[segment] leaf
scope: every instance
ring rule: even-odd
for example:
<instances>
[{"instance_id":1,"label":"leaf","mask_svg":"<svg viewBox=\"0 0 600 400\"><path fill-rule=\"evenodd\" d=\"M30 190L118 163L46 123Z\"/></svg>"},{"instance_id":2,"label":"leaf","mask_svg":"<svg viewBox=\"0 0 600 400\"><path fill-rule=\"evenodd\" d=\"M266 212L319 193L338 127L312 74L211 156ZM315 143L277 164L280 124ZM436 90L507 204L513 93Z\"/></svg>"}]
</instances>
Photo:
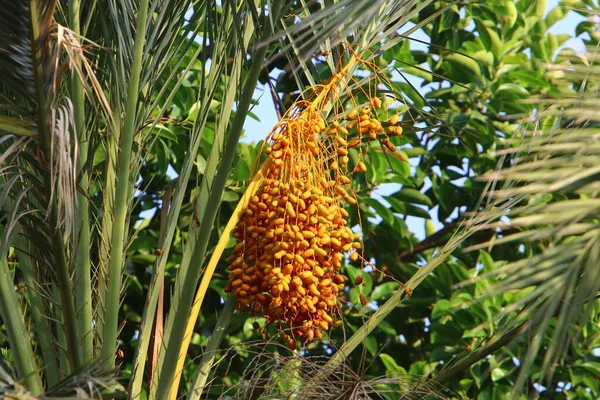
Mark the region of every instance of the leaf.
<instances>
[{"instance_id":1,"label":"leaf","mask_svg":"<svg viewBox=\"0 0 600 400\"><path fill-rule=\"evenodd\" d=\"M393 223L394 217L392 211L376 199L370 198L367 202L383 220L385 222L389 224Z\"/></svg>"},{"instance_id":2,"label":"leaf","mask_svg":"<svg viewBox=\"0 0 600 400\"><path fill-rule=\"evenodd\" d=\"M425 106L425 102L421 94L415 90L415 88L407 83L403 82L397 82L392 85L401 92L403 96L408 97L417 108L421 108Z\"/></svg>"},{"instance_id":3,"label":"leaf","mask_svg":"<svg viewBox=\"0 0 600 400\"><path fill-rule=\"evenodd\" d=\"M345 268L346 275L348 276L350 282L354 282L358 276L363 276L364 279L365 275L362 270L352 265L348 264L346 264L344 268Z\"/></svg>"},{"instance_id":4,"label":"leaf","mask_svg":"<svg viewBox=\"0 0 600 400\"><path fill-rule=\"evenodd\" d=\"M394 293L399 287L399 283L395 282L386 282L375 287L372 292L370 298L371 301L376 301L380 299L384 298Z\"/></svg>"},{"instance_id":5,"label":"leaf","mask_svg":"<svg viewBox=\"0 0 600 400\"><path fill-rule=\"evenodd\" d=\"M360 292L358 288L354 287L349 290L349 299L352 304L357 305L361 304L360 301Z\"/></svg>"},{"instance_id":6,"label":"leaf","mask_svg":"<svg viewBox=\"0 0 600 400\"><path fill-rule=\"evenodd\" d=\"M408 148L404 148L402 149L407 156L407 157L412 158L427 154L429 153L425 148L421 147L412 147Z\"/></svg>"},{"instance_id":7,"label":"leaf","mask_svg":"<svg viewBox=\"0 0 600 400\"><path fill-rule=\"evenodd\" d=\"M587 375L583 378L583 382L589 389L590 387L590 391L594 393L598 393L600 384L598 382L598 376L595 376Z\"/></svg>"},{"instance_id":8,"label":"leaf","mask_svg":"<svg viewBox=\"0 0 600 400\"><path fill-rule=\"evenodd\" d=\"M378 350L378 346L377 341L374 335L371 335L366 338L365 342L365 346L371 355L374 356L376 355Z\"/></svg>"},{"instance_id":9,"label":"leaf","mask_svg":"<svg viewBox=\"0 0 600 400\"><path fill-rule=\"evenodd\" d=\"M432 73L424 69L419 67L419 68L412 66L405 66L401 69L403 73L417 77L429 82L433 81L433 77Z\"/></svg>"},{"instance_id":10,"label":"leaf","mask_svg":"<svg viewBox=\"0 0 600 400\"><path fill-rule=\"evenodd\" d=\"M488 66L493 66L494 62L494 53L487 51L482 50L473 54L473 57L482 64Z\"/></svg>"},{"instance_id":11,"label":"leaf","mask_svg":"<svg viewBox=\"0 0 600 400\"><path fill-rule=\"evenodd\" d=\"M548 82L544 75L538 71L526 70L522 69L518 69L509 73L509 77L513 80L518 80L521 84L521 86L525 86L533 88L543 88L548 86Z\"/></svg>"},{"instance_id":12,"label":"leaf","mask_svg":"<svg viewBox=\"0 0 600 400\"><path fill-rule=\"evenodd\" d=\"M429 207L433 207L433 204L430 198L416 189L407 187L403 187L401 190L393 194L393 196L400 200L410 203L417 204L425 205Z\"/></svg>"},{"instance_id":13,"label":"leaf","mask_svg":"<svg viewBox=\"0 0 600 400\"><path fill-rule=\"evenodd\" d=\"M476 18L474 20L477 30L486 50L494 54L497 60L501 57L503 46L502 42L500 38L497 33L492 29L488 28L480 19Z\"/></svg>"},{"instance_id":14,"label":"leaf","mask_svg":"<svg viewBox=\"0 0 600 400\"><path fill-rule=\"evenodd\" d=\"M557 36L551 33L548 33L547 36L545 43L546 47L546 51L549 56L553 56L555 53L559 45Z\"/></svg>"},{"instance_id":15,"label":"leaf","mask_svg":"<svg viewBox=\"0 0 600 400\"><path fill-rule=\"evenodd\" d=\"M432 190L439 203L441 207L441 211L445 211L443 220L446 218L457 205L458 191L456 187L452 184L446 180L440 179L435 176L432 181L433 185Z\"/></svg>"},{"instance_id":16,"label":"leaf","mask_svg":"<svg viewBox=\"0 0 600 400\"><path fill-rule=\"evenodd\" d=\"M481 70L480 66L477 61L458 53L453 53L445 57L445 60L460 70L462 74L473 75L477 77L481 77Z\"/></svg>"},{"instance_id":17,"label":"leaf","mask_svg":"<svg viewBox=\"0 0 600 400\"><path fill-rule=\"evenodd\" d=\"M572 366L575 367L583 369L587 371L594 376L599 377L600 375L600 362L585 362L581 364L576 364Z\"/></svg>"},{"instance_id":18,"label":"leaf","mask_svg":"<svg viewBox=\"0 0 600 400\"><path fill-rule=\"evenodd\" d=\"M394 358L387 354L383 353L382 352L379 356L385 367L387 373L397 373L406 374L407 372L404 368L398 365L394 359Z\"/></svg>"},{"instance_id":19,"label":"leaf","mask_svg":"<svg viewBox=\"0 0 600 400\"><path fill-rule=\"evenodd\" d=\"M547 6L546 0L534 0L535 7L534 10L534 15L538 17L541 17L545 13Z\"/></svg>"},{"instance_id":20,"label":"leaf","mask_svg":"<svg viewBox=\"0 0 600 400\"><path fill-rule=\"evenodd\" d=\"M383 320L378 324L379 329L387 335L392 337L396 337L398 336L397 331L393 328L391 324L384 320Z\"/></svg>"},{"instance_id":21,"label":"leaf","mask_svg":"<svg viewBox=\"0 0 600 400\"><path fill-rule=\"evenodd\" d=\"M234 202L238 200L240 196L239 194L233 191L228 190L223 192L222 201L229 202Z\"/></svg>"},{"instance_id":22,"label":"leaf","mask_svg":"<svg viewBox=\"0 0 600 400\"><path fill-rule=\"evenodd\" d=\"M454 308L454 307L449 300L445 299L440 299L442 300L437 301L433 308L431 316L431 318L438 318L441 316L451 313Z\"/></svg>"},{"instance_id":23,"label":"leaf","mask_svg":"<svg viewBox=\"0 0 600 400\"><path fill-rule=\"evenodd\" d=\"M483 266L484 271L490 271L494 268L495 264L494 260L493 259L489 253L484 250L480 250L480 260Z\"/></svg>"},{"instance_id":24,"label":"leaf","mask_svg":"<svg viewBox=\"0 0 600 400\"><path fill-rule=\"evenodd\" d=\"M432 372L438 364L438 362L428 363L424 361L418 361L411 364L409 371L410 374L419 375L425 376Z\"/></svg>"},{"instance_id":25,"label":"leaf","mask_svg":"<svg viewBox=\"0 0 600 400\"><path fill-rule=\"evenodd\" d=\"M412 56L410 49L410 40L404 40L396 46L390 48L384 52L384 57L388 60L396 60L402 62L402 64L413 64L416 62Z\"/></svg>"},{"instance_id":26,"label":"leaf","mask_svg":"<svg viewBox=\"0 0 600 400\"><path fill-rule=\"evenodd\" d=\"M440 19L440 24L439 22L440 28L439 27L440 32L441 32L448 29L454 29L456 25L459 21L460 19L460 15L452 9L447 9L442 15Z\"/></svg>"},{"instance_id":27,"label":"leaf","mask_svg":"<svg viewBox=\"0 0 600 400\"><path fill-rule=\"evenodd\" d=\"M201 105L201 101L196 101L188 111L188 115L186 120L193 122L196 120L200 110Z\"/></svg>"},{"instance_id":28,"label":"leaf","mask_svg":"<svg viewBox=\"0 0 600 400\"><path fill-rule=\"evenodd\" d=\"M407 204L391 196L384 196L384 199L391 205L391 209L396 213L402 214L406 214L406 210Z\"/></svg>"},{"instance_id":29,"label":"leaf","mask_svg":"<svg viewBox=\"0 0 600 400\"><path fill-rule=\"evenodd\" d=\"M499 97L503 97L520 98L526 97L530 95L529 91L520 85L513 83L506 83L499 86L496 91L496 95Z\"/></svg>"},{"instance_id":30,"label":"leaf","mask_svg":"<svg viewBox=\"0 0 600 400\"><path fill-rule=\"evenodd\" d=\"M472 387L473 381L472 379L461 379L459 383L460 386L462 390L467 390Z\"/></svg>"},{"instance_id":31,"label":"leaf","mask_svg":"<svg viewBox=\"0 0 600 400\"><path fill-rule=\"evenodd\" d=\"M436 227L434 223L431 219L426 219L425 223L425 227L426 237L428 237L432 235L437 231Z\"/></svg>"},{"instance_id":32,"label":"leaf","mask_svg":"<svg viewBox=\"0 0 600 400\"><path fill-rule=\"evenodd\" d=\"M248 114L248 116L255 120L255 121L260 122L260 118L255 114L253 112L249 111Z\"/></svg>"},{"instance_id":33,"label":"leaf","mask_svg":"<svg viewBox=\"0 0 600 400\"><path fill-rule=\"evenodd\" d=\"M496 382L500 380L505 377L505 373L502 369L498 368L494 368L491 373L491 377L493 382Z\"/></svg>"},{"instance_id":34,"label":"leaf","mask_svg":"<svg viewBox=\"0 0 600 400\"><path fill-rule=\"evenodd\" d=\"M431 218L429 212L420 207L414 206L410 204L406 204L406 215L414 216L415 217L427 219Z\"/></svg>"},{"instance_id":35,"label":"leaf","mask_svg":"<svg viewBox=\"0 0 600 400\"><path fill-rule=\"evenodd\" d=\"M517 8L515 4L512 0L509 0L504 2L504 8L505 6L504 15L506 16L507 20L507 25L511 28L515 25L518 15L518 13Z\"/></svg>"},{"instance_id":36,"label":"leaf","mask_svg":"<svg viewBox=\"0 0 600 400\"><path fill-rule=\"evenodd\" d=\"M102 162L106 159L106 152L104 147L103 146L99 146L94 153L93 162L93 166L95 166Z\"/></svg>"},{"instance_id":37,"label":"leaf","mask_svg":"<svg viewBox=\"0 0 600 400\"><path fill-rule=\"evenodd\" d=\"M207 162L205 158L199 153L198 153L196 157L196 162L194 163L197 169L199 175L202 175L204 172L206 168Z\"/></svg>"},{"instance_id":38,"label":"leaf","mask_svg":"<svg viewBox=\"0 0 600 400\"><path fill-rule=\"evenodd\" d=\"M158 139L156 145L157 145L154 149L155 154L157 158L159 169L163 174L166 173L169 164L170 154L170 147L165 143L163 139Z\"/></svg>"},{"instance_id":39,"label":"leaf","mask_svg":"<svg viewBox=\"0 0 600 400\"><path fill-rule=\"evenodd\" d=\"M588 21L582 21L577 25L575 33L577 37L578 36L582 35L584 33L590 32L594 30L595 26L592 22Z\"/></svg>"},{"instance_id":40,"label":"leaf","mask_svg":"<svg viewBox=\"0 0 600 400\"><path fill-rule=\"evenodd\" d=\"M202 100L195 102L190 108L188 114L187 121L194 122L198 117L198 115L202 106ZM212 110L216 109L221 103L215 99L211 99L211 102L209 107L209 111Z\"/></svg>"},{"instance_id":41,"label":"leaf","mask_svg":"<svg viewBox=\"0 0 600 400\"><path fill-rule=\"evenodd\" d=\"M429 360L432 361L444 361L449 359L452 355L452 350L453 349L448 346L443 346L439 343L434 342L432 337L432 343L434 343L438 346L431 353Z\"/></svg>"},{"instance_id":42,"label":"leaf","mask_svg":"<svg viewBox=\"0 0 600 400\"><path fill-rule=\"evenodd\" d=\"M163 138L169 141L177 143L178 139L177 136L173 130L169 129L169 128L162 124L156 124L151 132L150 129L152 125L148 126L145 130L146 134L151 133L155 134L156 135L161 138Z\"/></svg>"},{"instance_id":43,"label":"leaf","mask_svg":"<svg viewBox=\"0 0 600 400\"><path fill-rule=\"evenodd\" d=\"M545 19L546 27L548 29L549 29L556 23L564 18L565 18L566 14L563 10L562 7L554 7L554 8L550 10Z\"/></svg>"}]
</instances>

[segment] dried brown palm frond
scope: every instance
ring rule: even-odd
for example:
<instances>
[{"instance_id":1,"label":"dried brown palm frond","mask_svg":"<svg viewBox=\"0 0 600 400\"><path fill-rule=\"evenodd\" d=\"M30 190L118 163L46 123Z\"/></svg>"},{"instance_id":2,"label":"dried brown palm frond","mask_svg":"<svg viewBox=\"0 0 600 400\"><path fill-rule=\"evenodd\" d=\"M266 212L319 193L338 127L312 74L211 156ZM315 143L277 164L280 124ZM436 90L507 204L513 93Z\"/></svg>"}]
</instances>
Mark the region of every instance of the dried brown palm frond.
<instances>
[{"instance_id":1,"label":"dried brown palm frond","mask_svg":"<svg viewBox=\"0 0 600 400\"><path fill-rule=\"evenodd\" d=\"M441 385L426 381L422 376L407 374L400 374L372 377L367 377L356 372L347 364L342 364L326 379L313 386L304 386L304 382L309 382L327 361L328 357L321 355L313 356L290 350L275 339L238 344L215 354L219 360L214 370L214 376L206 389L202 398L259 399L379 399L389 399L442 398ZM245 364L242 374L235 378L230 372L236 369L240 362Z\"/></svg>"}]
</instances>

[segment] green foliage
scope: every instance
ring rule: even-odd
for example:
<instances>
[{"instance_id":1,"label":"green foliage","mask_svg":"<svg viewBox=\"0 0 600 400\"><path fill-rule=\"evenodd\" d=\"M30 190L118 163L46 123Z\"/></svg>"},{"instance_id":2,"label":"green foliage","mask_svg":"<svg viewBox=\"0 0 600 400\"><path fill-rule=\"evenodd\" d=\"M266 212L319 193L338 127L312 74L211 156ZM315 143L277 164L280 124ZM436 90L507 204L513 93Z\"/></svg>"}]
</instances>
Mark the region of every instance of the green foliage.
<instances>
[{"instance_id":1,"label":"green foliage","mask_svg":"<svg viewBox=\"0 0 600 400\"><path fill-rule=\"evenodd\" d=\"M561 381L564 398L595 398L599 395L600 359L592 352L600 346L600 319L597 218L597 72L592 55L578 59L561 47L571 36L549 32L574 9L586 17L599 11L593 1L565 1L547 13L545 0L474 2L349 1L313 3L282 1L281 19L251 2L134 1L91 4L68 1L28 14L39 1L31 0L11 9L13 21L1 16L0 61L0 172L2 304L0 393L73 396L81 387L116 392L115 377L130 390L129 398L167 398L178 390L171 387L190 309L206 261L260 162L263 143L240 143L244 119L257 117L249 111L256 82L269 83L276 109L281 115L307 85L327 80L341 64L345 40L372 50L375 64L388 71L400 108L403 136L391 138L398 151L389 154L375 141L366 155L367 174L355 174L351 183L359 204L348 208L351 226L362 229L365 263L346 261L342 271L350 278L341 299L343 325L294 354L275 344L281 333L262 318L235 312L225 290L231 239L206 292L187 355L178 393L191 399L217 396L328 397L352 392L392 399L402 396L471 399L524 398L544 384L550 397ZM52 61L52 43L28 41L33 29L54 33L50 20L69 27L94 43L85 57L66 52L79 45L75 39ZM74 116L61 132L80 146L72 175L57 161L52 114L63 111ZM597 25L589 18L575 28L587 46L599 45ZM335 352L354 335L359 351ZM71 79L63 82L58 61L64 62ZM350 151L350 169L358 162L358 152ZM327 360L339 362L326 378ZM61 109L61 97L71 98L72 104ZM78 185L60 187L70 176ZM59 172L49 174L48 160ZM410 39L415 30L424 39ZM36 62L36 50L46 57Z\"/></svg>"}]
</instances>

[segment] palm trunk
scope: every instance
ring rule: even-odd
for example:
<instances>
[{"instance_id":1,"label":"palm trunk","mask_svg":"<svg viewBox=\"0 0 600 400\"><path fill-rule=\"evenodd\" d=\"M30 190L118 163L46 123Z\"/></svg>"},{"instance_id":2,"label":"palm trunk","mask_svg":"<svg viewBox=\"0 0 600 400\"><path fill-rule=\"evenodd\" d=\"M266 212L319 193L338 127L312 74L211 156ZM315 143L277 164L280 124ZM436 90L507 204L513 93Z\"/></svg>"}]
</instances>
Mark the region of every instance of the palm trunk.
<instances>
[{"instance_id":1,"label":"palm trunk","mask_svg":"<svg viewBox=\"0 0 600 400\"><path fill-rule=\"evenodd\" d=\"M48 200L52 200L48 221L50 229L54 265L62 310L64 330L68 348L68 353L71 365L74 370L78 370L82 365L78 342L76 315L69 269L67 261L65 245L59 228L60 224L57 202L52 196L52 178L50 172L44 169L43 173L45 194ZM42 33L48 33L39 31L40 26L38 5L36 1L30 1L29 6L30 33L33 52L35 87L37 98L39 139L45 159L52 163L51 133L46 112L48 108L44 82L45 78L41 63L42 50L39 46L42 41Z\"/></svg>"}]
</instances>

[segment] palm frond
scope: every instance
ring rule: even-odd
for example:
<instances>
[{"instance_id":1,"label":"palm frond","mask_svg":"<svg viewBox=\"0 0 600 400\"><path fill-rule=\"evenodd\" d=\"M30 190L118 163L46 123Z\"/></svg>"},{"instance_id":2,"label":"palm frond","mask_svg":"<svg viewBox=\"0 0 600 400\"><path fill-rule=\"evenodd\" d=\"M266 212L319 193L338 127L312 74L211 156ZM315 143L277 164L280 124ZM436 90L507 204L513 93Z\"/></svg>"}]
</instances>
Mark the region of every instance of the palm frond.
<instances>
[{"instance_id":1,"label":"palm frond","mask_svg":"<svg viewBox=\"0 0 600 400\"><path fill-rule=\"evenodd\" d=\"M354 42L365 48L372 49L378 43L383 43L392 36L395 31L409 20L430 1L420 2L416 0L404 0L400 1L384 0L371 1L367 0L343 0L312 13L306 5L302 8L306 15L283 15L287 17L294 17L300 20L286 29L286 33L292 37L301 57L306 59L312 56L325 41L333 48L353 35ZM269 41L278 36L277 32Z\"/></svg>"},{"instance_id":2,"label":"palm frond","mask_svg":"<svg viewBox=\"0 0 600 400\"><path fill-rule=\"evenodd\" d=\"M298 83L298 87L303 87L302 80L298 75L301 70L306 77L310 86L324 79L319 78L313 64L309 59L315 55L324 52L330 71L335 71L337 61L332 51L351 37L351 45L357 52L362 53L367 48L369 52L377 54L405 37L399 34L399 29L422 9L428 5L431 1L404 0L400 1L389 0L367 1L358 1L341 1L321 9L315 12L311 12L311 7L303 2L302 12L298 15L283 15L288 18L294 16L294 22L288 27L284 19L282 22L289 44L282 43L281 53L276 54L268 61L271 62L283 54L289 62L285 70L291 72ZM278 32L271 40L282 35Z\"/></svg>"},{"instance_id":3,"label":"palm frond","mask_svg":"<svg viewBox=\"0 0 600 400\"><path fill-rule=\"evenodd\" d=\"M23 1L16 2L2 1L1 6L4 11L0 16L0 35L1 39L0 46L0 67L3 72L0 84L4 96L21 105L26 106L30 111L36 104L34 87L33 65L29 27L28 9L27 2Z\"/></svg>"},{"instance_id":4,"label":"palm frond","mask_svg":"<svg viewBox=\"0 0 600 400\"><path fill-rule=\"evenodd\" d=\"M499 313L495 318L509 318L498 334L503 334L529 320L538 321L533 328L537 333L529 344L514 391L518 392L525 382L536 357L543 355L538 381L551 380L556 363L563 359L570 344L578 339L580 327L586 321L600 289L600 239L598 187L597 182L600 172L597 141L600 123L597 113L589 110L600 107L597 91L600 69L596 65L597 57L589 56L588 62L580 63L576 57L568 57L550 68L551 77L562 79L560 97L548 96L529 100L537 106L537 112L533 119L523 124L524 130L506 144L506 149L500 152L512 157L510 165L489 174L482 179L504 182L504 186L490 193L498 202L521 199L520 204L511 208L501 220L485 226L500 232L508 228L518 231L466 249L471 250L517 241L539 243L541 250L526 259L513 262L481 275L474 280L493 278L497 281L491 286L485 298L511 291L522 294L519 300ZM553 338L544 350L542 339L545 333Z\"/></svg>"}]
</instances>

